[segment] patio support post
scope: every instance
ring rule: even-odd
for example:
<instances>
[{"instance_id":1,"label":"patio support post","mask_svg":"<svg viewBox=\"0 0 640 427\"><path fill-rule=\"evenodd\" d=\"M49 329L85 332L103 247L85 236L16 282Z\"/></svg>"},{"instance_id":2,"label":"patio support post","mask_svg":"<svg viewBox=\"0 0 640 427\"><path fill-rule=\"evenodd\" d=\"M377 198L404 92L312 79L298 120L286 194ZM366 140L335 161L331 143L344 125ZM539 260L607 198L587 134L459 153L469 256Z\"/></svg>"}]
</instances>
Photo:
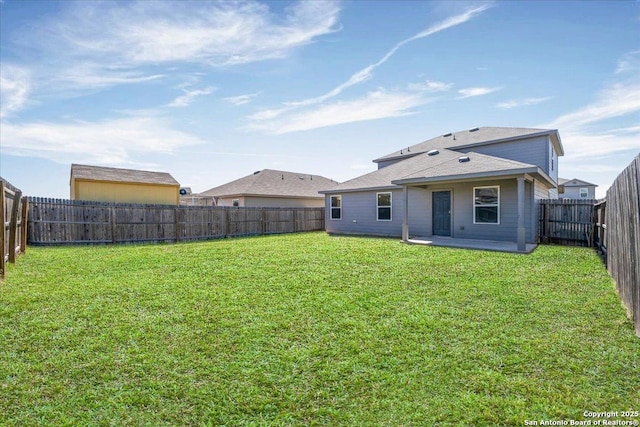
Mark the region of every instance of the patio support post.
<instances>
[{"instance_id":1,"label":"patio support post","mask_svg":"<svg viewBox=\"0 0 640 427\"><path fill-rule=\"evenodd\" d=\"M518 214L517 233L517 250L520 252L526 252L526 240L525 217L525 182L524 177L517 177L517 210Z\"/></svg>"},{"instance_id":2,"label":"patio support post","mask_svg":"<svg viewBox=\"0 0 640 427\"><path fill-rule=\"evenodd\" d=\"M403 188L403 213L402 236L402 241L407 242L409 238L409 234L408 211L408 187L406 184Z\"/></svg>"}]
</instances>

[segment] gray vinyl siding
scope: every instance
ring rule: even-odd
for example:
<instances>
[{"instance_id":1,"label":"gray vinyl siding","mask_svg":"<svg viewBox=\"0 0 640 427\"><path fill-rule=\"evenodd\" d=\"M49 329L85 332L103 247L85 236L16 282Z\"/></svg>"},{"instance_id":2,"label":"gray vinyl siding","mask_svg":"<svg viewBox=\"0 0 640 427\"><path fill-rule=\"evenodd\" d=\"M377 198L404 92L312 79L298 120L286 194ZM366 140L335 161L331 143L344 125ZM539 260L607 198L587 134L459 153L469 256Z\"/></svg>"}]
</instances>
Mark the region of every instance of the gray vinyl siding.
<instances>
[{"instance_id":1,"label":"gray vinyl siding","mask_svg":"<svg viewBox=\"0 0 640 427\"><path fill-rule=\"evenodd\" d=\"M402 231L402 225L404 216L403 201L403 189L399 188L391 191L392 195L392 221L377 221L377 194L385 191L369 191L342 193L342 218L338 220L331 220L329 207L331 194L326 195L325 227L327 232L339 234L352 234L401 237ZM409 191L409 220L413 231L424 234L428 225L427 219L423 212L423 207L427 205L427 190L412 187Z\"/></svg>"},{"instance_id":2,"label":"gray vinyl siding","mask_svg":"<svg viewBox=\"0 0 640 427\"><path fill-rule=\"evenodd\" d=\"M389 166L398 162L404 160L409 157L403 157L405 158L390 160L384 161L380 161L378 164L378 169L381 169L385 167Z\"/></svg>"},{"instance_id":3,"label":"gray vinyl siding","mask_svg":"<svg viewBox=\"0 0 640 427\"><path fill-rule=\"evenodd\" d=\"M548 173L550 166L548 155L549 138L545 135L540 137L515 141L511 141L503 142L482 146L471 147L459 150L462 152L474 152L535 165Z\"/></svg>"},{"instance_id":4,"label":"gray vinyl siding","mask_svg":"<svg viewBox=\"0 0 640 427\"><path fill-rule=\"evenodd\" d=\"M427 189L409 188L409 230L412 237L428 237L432 235L432 191L450 190L452 194L452 238L459 238L516 241L517 237L517 181L513 179L454 184L432 185ZM377 191L368 191L348 193L342 193L342 220L330 220L329 199L331 193L326 196L326 231L330 233L401 237L403 217L403 190L399 189L392 191L392 221L377 221ZM473 224L473 188L479 186L491 186L500 185L500 224ZM527 242L533 242L535 238L534 191L532 183L525 182L525 225Z\"/></svg>"}]
</instances>

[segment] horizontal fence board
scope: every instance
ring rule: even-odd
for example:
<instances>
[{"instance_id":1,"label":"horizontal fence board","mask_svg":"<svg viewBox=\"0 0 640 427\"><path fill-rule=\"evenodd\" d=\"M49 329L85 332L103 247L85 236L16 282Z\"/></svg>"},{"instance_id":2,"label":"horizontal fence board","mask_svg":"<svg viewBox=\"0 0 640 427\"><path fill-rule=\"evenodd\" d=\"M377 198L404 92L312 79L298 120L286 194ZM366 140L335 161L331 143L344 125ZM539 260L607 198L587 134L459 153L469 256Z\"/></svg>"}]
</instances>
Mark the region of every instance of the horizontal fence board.
<instances>
[{"instance_id":1,"label":"horizontal fence board","mask_svg":"<svg viewBox=\"0 0 640 427\"><path fill-rule=\"evenodd\" d=\"M300 231L324 230L324 208L261 208L127 204L38 198L31 198L29 222L29 244L40 245L170 242L212 239L267 234L290 233Z\"/></svg>"}]
</instances>

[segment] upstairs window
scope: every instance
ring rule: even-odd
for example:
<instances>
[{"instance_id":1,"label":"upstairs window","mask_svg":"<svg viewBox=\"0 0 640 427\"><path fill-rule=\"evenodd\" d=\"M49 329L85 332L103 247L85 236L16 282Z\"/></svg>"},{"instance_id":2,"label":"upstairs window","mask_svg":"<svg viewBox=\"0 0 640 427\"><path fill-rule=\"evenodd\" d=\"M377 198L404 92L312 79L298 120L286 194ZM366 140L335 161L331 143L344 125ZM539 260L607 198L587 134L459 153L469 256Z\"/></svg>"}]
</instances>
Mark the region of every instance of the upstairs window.
<instances>
[{"instance_id":1,"label":"upstairs window","mask_svg":"<svg viewBox=\"0 0 640 427\"><path fill-rule=\"evenodd\" d=\"M474 224L499 224L500 210L500 186L487 186L485 187L474 187Z\"/></svg>"},{"instance_id":2,"label":"upstairs window","mask_svg":"<svg viewBox=\"0 0 640 427\"><path fill-rule=\"evenodd\" d=\"M579 193L580 194L580 198L588 198L588 188L580 188Z\"/></svg>"},{"instance_id":3,"label":"upstairs window","mask_svg":"<svg viewBox=\"0 0 640 427\"><path fill-rule=\"evenodd\" d=\"M333 220L340 220L342 216L341 213L341 195L332 195L334 196L330 196L330 219Z\"/></svg>"},{"instance_id":4,"label":"upstairs window","mask_svg":"<svg viewBox=\"0 0 640 427\"><path fill-rule=\"evenodd\" d=\"M377 221L392 221L392 192L385 192L383 193L377 193Z\"/></svg>"}]
</instances>

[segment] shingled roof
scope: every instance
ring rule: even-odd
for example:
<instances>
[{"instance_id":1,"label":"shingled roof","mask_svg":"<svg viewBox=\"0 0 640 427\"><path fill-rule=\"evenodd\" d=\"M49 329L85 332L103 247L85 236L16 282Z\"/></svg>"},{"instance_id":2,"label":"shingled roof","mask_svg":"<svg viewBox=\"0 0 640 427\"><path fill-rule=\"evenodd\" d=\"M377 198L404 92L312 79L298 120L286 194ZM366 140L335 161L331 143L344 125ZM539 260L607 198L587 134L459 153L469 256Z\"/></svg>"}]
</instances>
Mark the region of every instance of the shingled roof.
<instances>
[{"instance_id":1,"label":"shingled roof","mask_svg":"<svg viewBox=\"0 0 640 427\"><path fill-rule=\"evenodd\" d=\"M332 188L338 183L322 176L268 169L264 169L247 176L208 190L199 194L203 196L223 197L236 196L259 196L282 197L309 198L324 198L318 191Z\"/></svg>"},{"instance_id":2,"label":"shingled roof","mask_svg":"<svg viewBox=\"0 0 640 427\"><path fill-rule=\"evenodd\" d=\"M140 183L179 186L179 184L169 173L161 172L137 170L96 166L75 164L71 164L71 181L79 179L85 180L98 181L120 182L127 183Z\"/></svg>"},{"instance_id":3,"label":"shingled roof","mask_svg":"<svg viewBox=\"0 0 640 427\"><path fill-rule=\"evenodd\" d=\"M480 127L472 129L449 133L433 138L394 152L374 160L373 161L377 163L384 161L406 158L435 149L460 149L492 143L505 142L518 139L518 140L546 135L550 135L557 151L560 156L564 154L563 148L557 130L528 128L494 127Z\"/></svg>"}]
</instances>

